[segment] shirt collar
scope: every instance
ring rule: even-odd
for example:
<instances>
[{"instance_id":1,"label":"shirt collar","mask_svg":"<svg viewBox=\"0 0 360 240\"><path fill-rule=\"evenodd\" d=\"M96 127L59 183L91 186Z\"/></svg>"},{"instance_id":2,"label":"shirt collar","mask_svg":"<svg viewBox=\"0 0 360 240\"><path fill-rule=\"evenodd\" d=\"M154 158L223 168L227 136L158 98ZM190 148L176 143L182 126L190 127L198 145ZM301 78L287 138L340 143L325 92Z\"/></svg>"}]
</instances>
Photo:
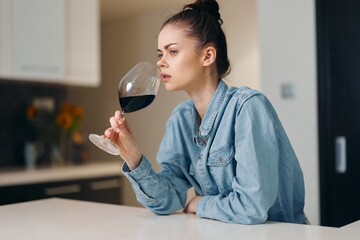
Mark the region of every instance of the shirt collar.
<instances>
[{"instance_id":1,"label":"shirt collar","mask_svg":"<svg viewBox=\"0 0 360 240\"><path fill-rule=\"evenodd\" d=\"M199 127L200 120L197 112L196 111L195 107L193 108L195 121L193 122L195 123L194 128L194 137L195 137L199 135L203 137L207 137L212 128L217 115L221 107L225 97L228 87L224 82L223 80L220 80L216 90L211 100L207 110L201 123Z\"/></svg>"}]
</instances>

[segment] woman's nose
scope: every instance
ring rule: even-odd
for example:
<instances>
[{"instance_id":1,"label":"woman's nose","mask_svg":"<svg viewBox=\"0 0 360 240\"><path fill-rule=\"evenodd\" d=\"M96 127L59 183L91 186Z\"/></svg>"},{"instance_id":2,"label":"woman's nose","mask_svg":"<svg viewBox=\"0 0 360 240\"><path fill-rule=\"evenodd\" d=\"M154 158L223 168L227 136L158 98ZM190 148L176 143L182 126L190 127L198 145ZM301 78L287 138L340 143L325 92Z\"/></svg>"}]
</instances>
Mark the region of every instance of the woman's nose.
<instances>
[{"instance_id":1,"label":"woman's nose","mask_svg":"<svg viewBox=\"0 0 360 240\"><path fill-rule=\"evenodd\" d=\"M157 62L157 66L160 68L166 67L167 65L166 61L165 61L164 57L161 57Z\"/></svg>"}]
</instances>

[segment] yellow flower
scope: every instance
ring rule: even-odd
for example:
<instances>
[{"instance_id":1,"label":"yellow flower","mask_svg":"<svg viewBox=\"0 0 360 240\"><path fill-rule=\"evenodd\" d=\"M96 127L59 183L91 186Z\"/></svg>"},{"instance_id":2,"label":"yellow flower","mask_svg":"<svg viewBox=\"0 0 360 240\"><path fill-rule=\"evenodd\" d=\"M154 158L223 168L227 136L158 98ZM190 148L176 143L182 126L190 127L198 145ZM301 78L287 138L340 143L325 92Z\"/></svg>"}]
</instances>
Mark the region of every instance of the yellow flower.
<instances>
[{"instance_id":1,"label":"yellow flower","mask_svg":"<svg viewBox=\"0 0 360 240\"><path fill-rule=\"evenodd\" d=\"M69 112L70 113L72 109L73 106L72 105L68 103L64 103L61 108L60 112Z\"/></svg>"},{"instance_id":2,"label":"yellow flower","mask_svg":"<svg viewBox=\"0 0 360 240\"><path fill-rule=\"evenodd\" d=\"M73 133L71 137L73 142L76 144L80 144L83 143L83 137L81 133L77 131Z\"/></svg>"},{"instance_id":3,"label":"yellow flower","mask_svg":"<svg viewBox=\"0 0 360 240\"><path fill-rule=\"evenodd\" d=\"M64 129L68 129L72 126L73 122L73 116L68 112L63 112L59 114L56 119L56 123L62 128Z\"/></svg>"},{"instance_id":4,"label":"yellow flower","mask_svg":"<svg viewBox=\"0 0 360 240\"><path fill-rule=\"evenodd\" d=\"M81 107L73 106L72 111L71 111L74 117L80 119L78 120L82 120L84 115L84 111Z\"/></svg>"},{"instance_id":5,"label":"yellow flower","mask_svg":"<svg viewBox=\"0 0 360 240\"><path fill-rule=\"evenodd\" d=\"M37 108L36 108L32 105L28 107L27 112L26 114L28 119L31 120L33 120L35 117L37 113Z\"/></svg>"},{"instance_id":6,"label":"yellow flower","mask_svg":"<svg viewBox=\"0 0 360 240\"><path fill-rule=\"evenodd\" d=\"M50 111L46 109L37 109L35 105L30 105L26 110L26 116L31 125L29 125L29 131L34 128L34 131L30 133L34 138L38 138L43 141L47 141L53 143L58 143L65 139L73 141L77 143L82 142L81 129L83 121L84 115L84 109L73 104L68 103L64 103L57 111Z\"/></svg>"}]
</instances>

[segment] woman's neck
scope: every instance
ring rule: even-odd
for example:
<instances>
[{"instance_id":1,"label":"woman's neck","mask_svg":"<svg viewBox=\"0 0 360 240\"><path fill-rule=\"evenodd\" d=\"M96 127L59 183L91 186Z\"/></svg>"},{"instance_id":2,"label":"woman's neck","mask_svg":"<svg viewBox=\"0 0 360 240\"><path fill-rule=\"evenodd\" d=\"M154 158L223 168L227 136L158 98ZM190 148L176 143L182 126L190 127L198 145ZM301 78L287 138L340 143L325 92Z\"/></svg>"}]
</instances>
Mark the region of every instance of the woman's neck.
<instances>
[{"instance_id":1,"label":"woman's neck","mask_svg":"<svg viewBox=\"0 0 360 240\"><path fill-rule=\"evenodd\" d=\"M217 81L213 80L205 82L203 83L205 84L198 89L191 92L187 92L193 101L195 108L201 119L204 117L209 105L215 91L216 91L219 81L218 79L215 80Z\"/></svg>"}]
</instances>

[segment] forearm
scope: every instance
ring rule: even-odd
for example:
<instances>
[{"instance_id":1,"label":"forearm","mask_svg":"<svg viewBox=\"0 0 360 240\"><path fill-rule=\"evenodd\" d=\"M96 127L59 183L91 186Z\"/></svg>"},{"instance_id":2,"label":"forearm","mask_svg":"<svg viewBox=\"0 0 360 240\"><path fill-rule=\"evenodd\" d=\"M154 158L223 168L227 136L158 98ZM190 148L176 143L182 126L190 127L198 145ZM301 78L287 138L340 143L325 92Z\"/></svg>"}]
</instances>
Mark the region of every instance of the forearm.
<instances>
[{"instance_id":1,"label":"forearm","mask_svg":"<svg viewBox=\"0 0 360 240\"><path fill-rule=\"evenodd\" d=\"M219 195L213 196L204 196L200 201L197 206L196 213L198 217L213 219L218 220L223 222L245 224L259 224L264 223L267 219L268 215L268 211L273 203L272 197L267 198L263 196L261 201L254 200L248 197L242 197L237 193L233 192L226 196Z\"/></svg>"},{"instance_id":2,"label":"forearm","mask_svg":"<svg viewBox=\"0 0 360 240\"><path fill-rule=\"evenodd\" d=\"M148 160L143 155L140 165L132 171L129 171L128 166L124 163L123 170L124 175L128 178L140 204L158 214L169 214L178 210L184 207L186 198L186 193L189 186L176 177L171 178L176 182L169 181L169 178L153 171Z\"/></svg>"}]
</instances>

